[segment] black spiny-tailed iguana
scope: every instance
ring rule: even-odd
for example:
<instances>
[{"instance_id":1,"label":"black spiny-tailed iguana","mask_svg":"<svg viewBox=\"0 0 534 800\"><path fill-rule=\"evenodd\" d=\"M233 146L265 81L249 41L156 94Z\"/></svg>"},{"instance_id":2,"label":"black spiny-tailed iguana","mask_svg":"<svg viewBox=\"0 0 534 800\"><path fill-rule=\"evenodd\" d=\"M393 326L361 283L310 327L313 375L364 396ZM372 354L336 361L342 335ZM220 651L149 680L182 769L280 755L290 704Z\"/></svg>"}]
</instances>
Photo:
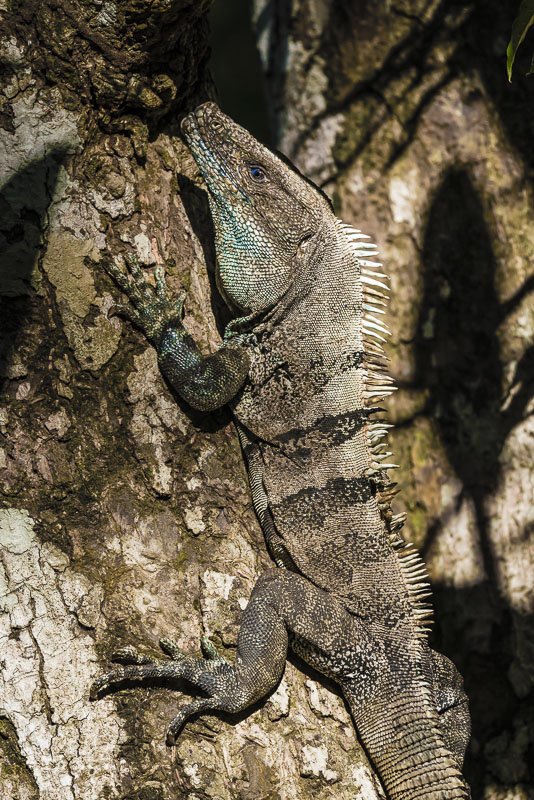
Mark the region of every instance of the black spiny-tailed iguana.
<instances>
[{"instance_id":1,"label":"black spiny-tailed iguana","mask_svg":"<svg viewBox=\"0 0 534 800\"><path fill-rule=\"evenodd\" d=\"M184 655L168 638L160 643L172 660L149 660L127 647L115 655L126 665L102 676L93 684L92 695L125 679L169 676L185 678L209 696L185 706L169 726L167 738L172 745L190 714L209 710L240 711L268 693L282 676L288 645L314 667L339 683L349 704L360 737L391 800L451 800L470 796L460 770L469 734L469 717L461 678L449 660L428 647L425 623L430 613L426 572L417 551L398 536L404 517L391 515L390 502L395 490L386 472L392 467L385 443L388 427L379 404L390 393L392 381L385 372L381 343L387 331L382 318L388 289L368 237L336 219L328 200L317 188L221 112L215 104L207 102L183 120L182 131L205 180L215 228L219 290L237 318L227 327L223 344L216 353L204 358L181 323L182 297L173 302L166 295L163 271L157 268L155 290L146 283L136 262L130 259L130 277L114 265L107 268L134 306L120 307L156 347L161 368L173 387L195 408L208 411L228 403L234 415L248 467L253 503L277 567L260 576L244 613L234 666L218 656L209 642L204 644L205 660Z\"/></svg>"}]
</instances>

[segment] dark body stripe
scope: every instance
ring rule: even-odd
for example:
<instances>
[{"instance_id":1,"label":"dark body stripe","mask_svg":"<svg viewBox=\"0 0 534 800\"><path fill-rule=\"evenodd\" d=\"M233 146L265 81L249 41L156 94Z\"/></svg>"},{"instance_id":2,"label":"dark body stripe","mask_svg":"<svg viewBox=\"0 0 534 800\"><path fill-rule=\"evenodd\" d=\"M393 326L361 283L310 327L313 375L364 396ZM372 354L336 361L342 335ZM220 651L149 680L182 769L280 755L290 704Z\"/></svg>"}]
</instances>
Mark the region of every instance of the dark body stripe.
<instances>
[{"instance_id":1,"label":"dark body stripe","mask_svg":"<svg viewBox=\"0 0 534 800\"><path fill-rule=\"evenodd\" d=\"M334 512L340 512L350 507L360 505L369 501L374 495L370 481L367 477L351 478L336 477L327 481L324 487L318 488L310 486L288 496L282 501L272 506L272 511L275 518L283 519L285 524L291 524L321 527L327 518Z\"/></svg>"},{"instance_id":2,"label":"dark body stripe","mask_svg":"<svg viewBox=\"0 0 534 800\"><path fill-rule=\"evenodd\" d=\"M338 376L359 369L365 365L365 355L363 350L348 350L340 353L334 360L327 358L319 352L306 356L302 353L303 363L292 363L277 351L262 352L262 358L252 365L249 375L249 385L245 387L245 393L252 391L256 394L269 384L273 387L282 395L288 393L292 397L310 397L324 389L334 376Z\"/></svg>"},{"instance_id":3,"label":"dark body stripe","mask_svg":"<svg viewBox=\"0 0 534 800\"><path fill-rule=\"evenodd\" d=\"M351 412L332 415L326 415L316 421L310 426L306 428L296 428L274 437L273 442L279 445L281 450L287 455L295 457L309 457L314 449L329 448L350 440L360 431L369 417L370 409L357 409Z\"/></svg>"}]
</instances>

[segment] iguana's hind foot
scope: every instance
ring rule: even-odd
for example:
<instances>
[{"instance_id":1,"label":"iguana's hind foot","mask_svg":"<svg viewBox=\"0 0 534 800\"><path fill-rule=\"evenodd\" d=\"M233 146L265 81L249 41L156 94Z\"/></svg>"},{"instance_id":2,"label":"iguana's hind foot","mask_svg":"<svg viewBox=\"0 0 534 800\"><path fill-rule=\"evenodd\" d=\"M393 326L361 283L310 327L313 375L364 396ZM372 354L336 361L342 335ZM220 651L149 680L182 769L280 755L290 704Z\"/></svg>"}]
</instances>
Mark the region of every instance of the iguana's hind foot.
<instances>
[{"instance_id":1,"label":"iguana's hind foot","mask_svg":"<svg viewBox=\"0 0 534 800\"><path fill-rule=\"evenodd\" d=\"M180 679L185 680L206 693L209 697L198 699L183 707L169 725L166 738L169 745L174 745L181 730L189 718L197 713L218 710L234 713L243 709L250 703L250 693L239 687L234 667L225 659L220 656L213 644L206 639L201 640L204 658L196 658L183 653L176 643L164 637L160 642L160 646L164 652L171 656L172 661L161 658L150 658L131 647L124 647L114 652L112 660L125 665L105 673L94 681L90 690L90 698L94 700L103 692L109 689L119 688L125 681L148 681L156 679Z\"/></svg>"},{"instance_id":2,"label":"iguana's hind foot","mask_svg":"<svg viewBox=\"0 0 534 800\"><path fill-rule=\"evenodd\" d=\"M174 743L183 725L193 714L215 710L236 713L246 708L267 694L280 680L285 664L290 632L293 647L313 665L338 679L347 673L371 676L371 682L376 669L368 636L362 623L347 612L342 604L301 576L279 569L271 569L258 579L244 613L238 637L237 652L234 666L222 658L208 640L202 642L204 658L198 659L184 654L172 640L162 639L160 645L172 660L150 659L131 648L124 648L114 655L126 665L100 676L92 686L91 697L95 698L102 691L119 685L126 680L140 681L157 678L184 679L203 691L208 697L195 700L183 708L169 726L167 740L169 744Z\"/></svg>"}]
</instances>

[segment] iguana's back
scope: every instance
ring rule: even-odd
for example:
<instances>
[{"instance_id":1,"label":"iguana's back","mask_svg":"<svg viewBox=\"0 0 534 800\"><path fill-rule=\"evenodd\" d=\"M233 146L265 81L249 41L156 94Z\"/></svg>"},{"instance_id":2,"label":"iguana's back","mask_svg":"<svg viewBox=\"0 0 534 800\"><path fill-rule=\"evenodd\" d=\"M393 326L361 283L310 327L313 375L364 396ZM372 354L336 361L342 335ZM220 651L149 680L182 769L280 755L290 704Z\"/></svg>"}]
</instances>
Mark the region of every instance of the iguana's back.
<instances>
[{"instance_id":1,"label":"iguana's back","mask_svg":"<svg viewBox=\"0 0 534 800\"><path fill-rule=\"evenodd\" d=\"M285 314L262 325L250 340L251 365L249 380L233 406L234 414L249 434L250 448L256 448L258 457L251 465L252 472L259 473L275 527L297 569L317 585L338 596L353 614L383 623L387 615L391 626L413 611L411 586L424 578L423 567L408 580L392 541L390 499L392 492L385 467L376 459L385 453L386 428L377 406L392 391L377 335L383 339L387 330L380 320L384 301L372 291L385 292L380 264L370 267L366 237L352 239L358 235L334 219L327 234L331 239Z\"/></svg>"}]
</instances>

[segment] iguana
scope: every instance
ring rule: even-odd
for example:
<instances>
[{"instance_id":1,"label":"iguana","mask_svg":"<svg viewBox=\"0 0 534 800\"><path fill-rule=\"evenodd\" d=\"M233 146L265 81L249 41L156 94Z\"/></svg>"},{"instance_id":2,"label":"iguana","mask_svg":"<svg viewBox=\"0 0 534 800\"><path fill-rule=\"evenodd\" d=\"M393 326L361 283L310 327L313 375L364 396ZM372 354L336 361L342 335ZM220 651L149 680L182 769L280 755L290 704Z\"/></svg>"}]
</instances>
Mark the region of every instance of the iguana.
<instances>
[{"instance_id":1,"label":"iguana","mask_svg":"<svg viewBox=\"0 0 534 800\"><path fill-rule=\"evenodd\" d=\"M234 665L221 658L209 642L203 642L204 660L185 655L169 638L159 643L172 660L148 659L129 647L117 652L114 659L127 664L98 678L92 686L92 697L126 679L184 678L208 695L185 706L168 727L167 742L172 745L191 714L216 710L239 712L264 696L279 682L289 646L309 664L340 684L362 741L391 800L450 800L471 796L460 771L471 725L461 678L451 661L428 647L429 589L425 567L415 549L398 535L405 515L393 516L390 504L396 488L387 475L393 465L385 442L389 427L380 404L394 387L386 372L382 343L388 331L383 320L388 288L381 265L372 260L377 251L366 235L337 219L326 196L287 162L260 143L212 103L205 103L184 118L181 129L206 183L215 232L218 289L234 315L219 350L205 358L181 322L184 297L168 298L162 266L155 269L155 287L145 280L136 259L129 259L129 274L112 262L106 268L132 303L119 307L156 347L161 370L175 390L193 407L207 412L228 403L234 416L247 465L253 503L276 567L259 577L243 615Z\"/></svg>"}]
</instances>

